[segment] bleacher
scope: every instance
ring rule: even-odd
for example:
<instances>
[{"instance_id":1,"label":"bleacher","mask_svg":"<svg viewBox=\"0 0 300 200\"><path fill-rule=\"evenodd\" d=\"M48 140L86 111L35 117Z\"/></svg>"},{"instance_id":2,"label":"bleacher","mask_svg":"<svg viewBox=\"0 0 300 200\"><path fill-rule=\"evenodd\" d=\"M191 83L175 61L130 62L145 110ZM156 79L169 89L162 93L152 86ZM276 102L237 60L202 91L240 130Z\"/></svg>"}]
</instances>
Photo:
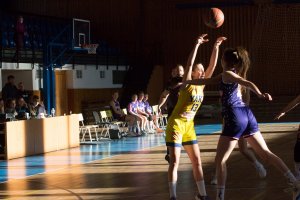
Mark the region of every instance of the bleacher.
<instances>
[{"instance_id":1,"label":"bleacher","mask_svg":"<svg viewBox=\"0 0 300 200\"><path fill-rule=\"evenodd\" d=\"M127 61L126 57L122 55L119 48L111 47L106 40L92 40L94 44L98 42L99 46L95 55L88 55L85 49L74 51L73 46L72 19L68 19L33 15L22 13L26 33L24 37L24 47L21 51L21 57L19 62L26 63L44 63L44 53L49 51L49 44L57 45L56 49L52 50L52 57L59 56L62 51L61 49L65 48L66 50L56 64L61 66L65 64L80 64L103 65L109 66L110 65L127 65ZM1 62L11 62L15 53L16 43L15 45L14 36L15 24L20 13L7 13L3 12L0 14L1 26L1 49L0 47L1 55Z\"/></svg>"},{"instance_id":2,"label":"bleacher","mask_svg":"<svg viewBox=\"0 0 300 200\"><path fill-rule=\"evenodd\" d=\"M47 45L62 29L68 25L68 20L64 19L50 18L38 16L22 15L24 18L24 24L26 33L24 37L24 47L21 52L22 56L20 62L31 63L43 63L43 50ZM15 14L3 13L1 15L1 48L2 62L11 62L15 52L16 45L14 39L14 34L15 26L17 19L19 15ZM72 38L66 36L60 38L60 42L67 44Z\"/></svg>"}]
</instances>

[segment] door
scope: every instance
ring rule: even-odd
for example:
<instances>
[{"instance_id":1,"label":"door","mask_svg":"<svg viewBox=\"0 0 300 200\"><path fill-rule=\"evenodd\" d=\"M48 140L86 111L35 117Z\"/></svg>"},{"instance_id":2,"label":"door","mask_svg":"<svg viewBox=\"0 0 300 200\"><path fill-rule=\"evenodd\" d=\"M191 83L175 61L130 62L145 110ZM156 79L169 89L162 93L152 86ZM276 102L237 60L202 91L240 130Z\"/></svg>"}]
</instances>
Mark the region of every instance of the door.
<instances>
[{"instance_id":1,"label":"door","mask_svg":"<svg viewBox=\"0 0 300 200\"><path fill-rule=\"evenodd\" d=\"M67 102L68 104L67 88L66 75L66 71L62 70L56 70L55 73L55 77L56 83L55 87L56 95L56 114L57 116L66 114L70 113L68 111L68 107Z\"/></svg>"}]
</instances>

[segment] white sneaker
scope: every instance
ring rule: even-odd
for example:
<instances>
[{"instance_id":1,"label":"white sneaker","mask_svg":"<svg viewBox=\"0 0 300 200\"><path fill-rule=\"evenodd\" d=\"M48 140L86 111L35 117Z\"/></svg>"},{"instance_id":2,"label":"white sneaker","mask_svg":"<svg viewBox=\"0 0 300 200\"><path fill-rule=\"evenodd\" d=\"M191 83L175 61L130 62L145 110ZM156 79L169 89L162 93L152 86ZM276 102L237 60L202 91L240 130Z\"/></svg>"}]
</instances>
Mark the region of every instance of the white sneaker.
<instances>
[{"instance_id":1,"label":"white sneaker","mask_svg":"<svg viewBox=\"0 0 300 200\"><path fill-rule=\"evenodd\" d=\"M255 165L255 167L260 178L265 178L267 174L266 170L262 164L257 164L259 165Z\"/></svg>"},{"instance_id":2,"label":"white sneaker","mask_svg":"<svg viewBox=\"0 0 300 200\"><path fill-rule=\"evenodd\" d=\"M148 135L148 132L144 130L142 130L141 133L142 136L144 136Z\"/></svg>"},{"instance_id":3,"label":"white sneaker","mask_svg":"<svg viewBox=\"0 0 300 200\"><path fill-rule=\"evenodd\" d=\"M216 175L213 175L213 176L210 182L211 185L217 185L217 179Z\"/></svg>"},{"instance_id":4,"label":"white sneaker","mask_svg":"<svg viewBox=\"0 0 300 200\"><path fill-rule=\"evenodd\" d=\"M156 131L153 129L152 129L148 131L150 132L148 133L152 134L156 134Z\"/></svg>"}]
</instances>

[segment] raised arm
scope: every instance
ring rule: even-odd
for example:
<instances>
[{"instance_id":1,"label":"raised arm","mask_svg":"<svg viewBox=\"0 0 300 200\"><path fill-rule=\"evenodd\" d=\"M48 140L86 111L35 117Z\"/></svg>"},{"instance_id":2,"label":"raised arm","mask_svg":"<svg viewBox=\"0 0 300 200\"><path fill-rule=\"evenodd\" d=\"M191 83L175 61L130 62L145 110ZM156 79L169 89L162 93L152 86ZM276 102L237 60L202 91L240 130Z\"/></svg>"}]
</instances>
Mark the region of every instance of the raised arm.
<instances>
[{"instance_id":1,"label":"raised arm","mask_svg":"<svg viewBox=\"0 0 300 200\"><path fill-rule=\"evenodd\" d=\"M274 118L277 120L278 120L288 112L297 106L300 102L300 95L299 95L289 103L288 104L287 106L283 108L281 112Z\"/></svg>"},{"instance_id":2,"label":"raised arm","mask_svg":"<svg viewBox=\"0 0 300 200\"><path fill-rule=\"evenodd\" d=\"M199 46L204 43L209 41L210 40L203 38L208 35L207 34L203 34L197 38L196 43L194 46L194 47L189 56L186 67L185 66L185 71L183 79L183 81L190 80L192 79L192 71L194 63L197 53Z\"/></svg>"},{"instance_id":3,"label":"raised arm","mask_svg":"<svg viewBox=\"0 0 300 200\"><path fill-rule=\"evenodd\" d=\"M213 47L212 53L210 59L210 61L208 67L205 72L205 78L210 78L212 75L215 69L217 63L219 51L219 47L222 43L224 41L228 38L225 37L218 37Z\"/></svg>"},{"instance_id":4,"label":"raised arm","mask_svg":"<svg viewBox=\"0 0 300 200\"><path fill-rule=\"evenodd\" d=\"M272 100L272 98L270 94L266 93L261 93L261 92L258 88L254 83L243 78L231 71L226 71L222 73L223 81L231 83L234 82L246 87L256 94L259 98L266 99L270 101Z\"/></svg>"}]
</instances>

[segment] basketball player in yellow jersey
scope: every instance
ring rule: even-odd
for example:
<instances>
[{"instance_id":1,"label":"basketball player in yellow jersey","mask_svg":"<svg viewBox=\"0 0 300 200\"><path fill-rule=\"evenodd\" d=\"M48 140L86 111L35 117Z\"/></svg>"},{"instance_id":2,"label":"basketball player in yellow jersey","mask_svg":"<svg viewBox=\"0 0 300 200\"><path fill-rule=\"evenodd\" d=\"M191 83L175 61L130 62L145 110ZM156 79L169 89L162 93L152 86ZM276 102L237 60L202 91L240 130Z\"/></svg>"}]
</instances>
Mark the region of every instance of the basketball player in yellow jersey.
<instances>
[{"instance_id":1,"label":"basketball player in yellow jersey","mask_svg":"<svg viewBox=\"0 0 300 200\"><path fill-rule=\"evenodd\" d=\"M203 98L203 92L204 86L200 86L185 84L181 86L177 103L168 121L166 132L166 144L170 153L170 160L168 172L168 176L170 196L170 200L176 200L177 173L181 151L181 146L183 146L187 153L192 163L194 178L196 182L199 193L194 198L198 200L210 200L206 193L200 156L199 148L194 127L194 117L202 102ZM209 65L205 72L202 64L194 64L198 49L200 45L209 41L205 38L207 34L203 34L198 37L195 45L188 59L187 65L185 69L185 73L183 78L183 82L188 80L206 78L210 78L212 75L217 63L219 49L219 45L227 38L223 37L217 39L214 45Z\"/></svg>"}]
</instances>

